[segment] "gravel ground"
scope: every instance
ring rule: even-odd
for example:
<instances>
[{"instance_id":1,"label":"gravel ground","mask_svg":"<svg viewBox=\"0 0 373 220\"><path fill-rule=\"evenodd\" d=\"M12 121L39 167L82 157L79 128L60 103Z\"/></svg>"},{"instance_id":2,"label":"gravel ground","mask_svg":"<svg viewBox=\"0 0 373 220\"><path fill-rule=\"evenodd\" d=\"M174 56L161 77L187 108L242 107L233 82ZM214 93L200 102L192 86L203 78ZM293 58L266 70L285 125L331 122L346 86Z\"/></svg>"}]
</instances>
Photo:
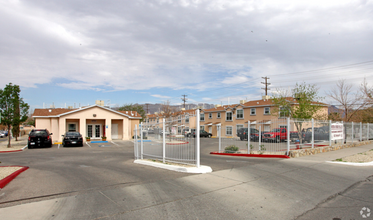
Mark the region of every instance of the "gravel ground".
<instances>
[{"instance_id":1,"label":"gravel ground","mask_svg":"<svg viewBox=\"0 0 373 220\"><path fill-rule=\"evenodd\" d=\"M350 162L359 163L372 162L373 160L373 150L371 150L366 152L357 154L350 156L349 156L342 158L339 160L337 161Z\"/></svg>"},{"instance_id":2,"label":"gravel ground","mask_svg":"<svg viewBox=\"0 0 373 220\"><path fill-rule=\"evenodd\" d=\"M15 172L23 168L21 167L0 167L0 180L1 180Z\"/></svg>"}]
</instances>

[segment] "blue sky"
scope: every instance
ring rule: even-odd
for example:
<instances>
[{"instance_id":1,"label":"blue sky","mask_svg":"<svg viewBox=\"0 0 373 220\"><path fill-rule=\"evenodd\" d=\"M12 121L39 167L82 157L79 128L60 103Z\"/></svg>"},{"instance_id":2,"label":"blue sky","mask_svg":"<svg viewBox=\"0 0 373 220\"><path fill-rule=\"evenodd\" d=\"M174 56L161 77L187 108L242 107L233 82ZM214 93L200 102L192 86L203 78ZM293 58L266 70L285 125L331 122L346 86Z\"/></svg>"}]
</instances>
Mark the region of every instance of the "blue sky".
<instances>
[{"instance_id":1,"label":"blue sky","mask_svg":"<svg viewBox=\"0 0 373 220\"><path fill-rule=\"evenodd\" d=\"M203 103L220 104L237 103L243 99L251 100L260 99L264 93L262 77L269 76L270 93L293 88L296 83L316 84L320 93L330 105L334 102L326 94L333 88L338 80L345 79L357 91L364 78L372 85L373 79L372 37L373 33L373 0L308 1L204 0L172 0L104 1L93 0L88 2L76 0L57 1L35 0L0 0L0 20L5 21L0 24L1 37L0 42L0 88L11 82L21 86L21 95L32 108L48 107L53 104L57 107L94 104L95 100L103 100L113 106L120 106L127 103L161 103L168 100L173 104L180 104L182 95L186 94L189 103Z\"/></svg>"}]
</instances>

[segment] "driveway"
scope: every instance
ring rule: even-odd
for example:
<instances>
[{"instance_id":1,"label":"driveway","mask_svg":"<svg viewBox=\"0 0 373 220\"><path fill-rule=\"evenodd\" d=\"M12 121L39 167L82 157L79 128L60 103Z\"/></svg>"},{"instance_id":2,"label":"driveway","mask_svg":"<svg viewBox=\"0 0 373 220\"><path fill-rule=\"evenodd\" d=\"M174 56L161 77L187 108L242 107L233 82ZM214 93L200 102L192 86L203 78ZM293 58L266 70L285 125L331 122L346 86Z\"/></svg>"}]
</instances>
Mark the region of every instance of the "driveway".
<instances>
[{"instance_id":1,"label":"driveway","mask_svg":"<svg viewBox=\"0 0 373 220\"><path fill-rule=\"evenodd\" d=\"M94 145L80 148L59 148L54 146L50 149L35 149L16 154L0 155L0 160L7 164L28 166L31 168L20 175L1 191L0 202L0 216L12 218L27 219L140 219L148 218L157 219L290 219L314 214L309 211L341 192L345 192L356 184L367 179L373 172L370 167L353 167L327 163L326 161L342 157L342 154L353 154L371 149L373 145L364 146L295 159L276 159L234 158L208 154L217 146L214 139L202 139L201 144L201 164L211 166L215 172L201 175L180 173L133 164L133 142L122 142L118 146L102 147ZM357 219L362 203L352 209L357 211L353 217ZM363 204L372 208L373 204L367 202Z\"/></svg>"}]
</instances>

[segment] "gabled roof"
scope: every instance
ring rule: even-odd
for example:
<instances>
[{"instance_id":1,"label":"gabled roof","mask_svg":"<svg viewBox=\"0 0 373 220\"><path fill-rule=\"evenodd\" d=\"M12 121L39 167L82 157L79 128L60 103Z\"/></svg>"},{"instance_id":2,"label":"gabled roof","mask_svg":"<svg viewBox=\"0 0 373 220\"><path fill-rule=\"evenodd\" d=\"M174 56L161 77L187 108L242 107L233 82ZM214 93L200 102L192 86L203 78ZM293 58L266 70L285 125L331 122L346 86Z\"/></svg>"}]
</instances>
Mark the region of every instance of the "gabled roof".
<instances>
[{"instance_id":1,"label":"gabled roof","mask_svg":"<svg viewBox=\"0 0 373 220\"><path fill-rule=\"evenodd\" d=\"M97 105L91 105L93 106L80 107L82 108L74 109L55 108L53 109L35 109L33 115L31 116L35 118L52 117L59 117L77 112L83 111L92 108L97 107L120 115L125 116L132 119L140 119L142 118L140 114L135 111L118 111L108 108Z\"/></svg>"}]
</instances>

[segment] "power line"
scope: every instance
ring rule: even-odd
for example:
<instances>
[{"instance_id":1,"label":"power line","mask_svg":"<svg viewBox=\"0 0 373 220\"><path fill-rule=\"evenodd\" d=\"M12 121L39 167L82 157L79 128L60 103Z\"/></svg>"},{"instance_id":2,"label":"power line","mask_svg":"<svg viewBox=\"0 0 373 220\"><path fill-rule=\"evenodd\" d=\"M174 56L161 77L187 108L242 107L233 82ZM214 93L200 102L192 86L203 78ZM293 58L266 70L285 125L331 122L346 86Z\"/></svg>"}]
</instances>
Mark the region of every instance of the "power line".
<instances>
[{"instance_id":1,"label":"power line","mask_svg":"<svg viewBox=\"0 0 373 220\"><path fill-rule=\"evenodd\" d=\"M271 78L265 77L261 77L266 80L264 81L266 82L262 82L260 83L265 84L265 88L261 88L265 90L265 96L267 96L267 91L270 90L268 87L271 83L268 83L267 80Z\"/></svg>"},{"instance_id":2,"label":"power line","mask_svg":"<svg viewBox=\"0 0 373 220\"><path fill-rule=\"evenodd\" d=\"M181 95L184 97L180 99L184 102L183 108L184 107L185 110L185 104L187 100L186 96L188 95L183 94L185 95Z\"/></svg>"}]
</instances>

